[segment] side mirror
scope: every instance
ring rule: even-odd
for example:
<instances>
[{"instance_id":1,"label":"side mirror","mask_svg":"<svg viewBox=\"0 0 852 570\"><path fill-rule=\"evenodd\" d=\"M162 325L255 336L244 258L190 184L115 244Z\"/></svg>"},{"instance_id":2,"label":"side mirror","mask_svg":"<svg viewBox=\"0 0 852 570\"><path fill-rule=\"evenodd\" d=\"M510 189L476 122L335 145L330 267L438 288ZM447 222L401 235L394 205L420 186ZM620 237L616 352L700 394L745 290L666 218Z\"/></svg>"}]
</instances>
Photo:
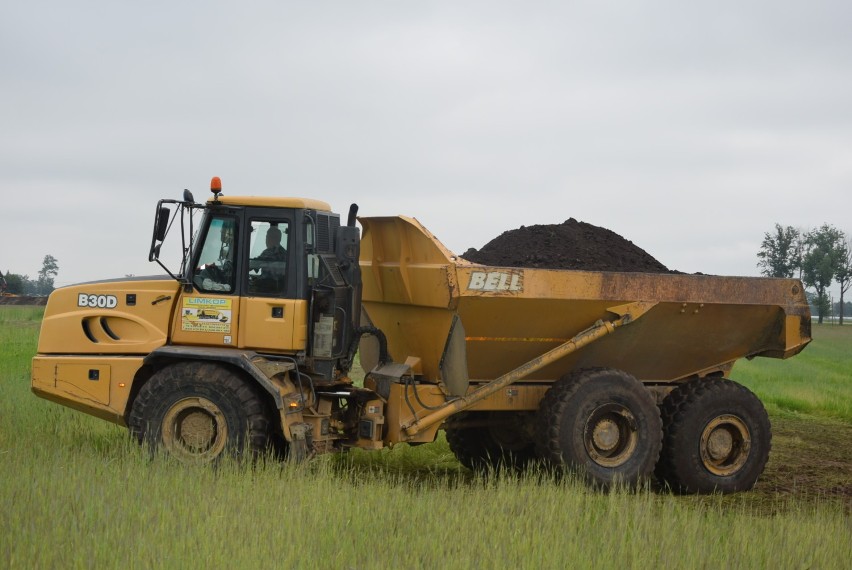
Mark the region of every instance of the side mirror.
<instances>
[{"instance_id":1,"label":"side mirror","mask_svg":"<svg viewBox=\"0 0 852 570\"><path fill-rule=\"evenodd\" d=\"M166 206L161 206L158 211L156 223L155 238L158 241L164 241L166 233L169 223L170 210Z\"/></svg>"},{"instance_id":2,"label":"side mirror","mask_svg":"<svg viewBox=\"0 0 852 570\"><path fill-rule=\"evenodd\" d=\"M189 218L188 228L184 227L186 222L185 213L196 206L183 201L161 199L158 203L156 208L148 260L159 264L169 276L181 283L185 282L183 274L187 264L187 256L192 247L192 238L190 237L188 248L186 242L186 229L191 237L193 233L193 225L191 211ZM180 216L178 232L180 236L180 243L183 253L180 272L177 276L165 265L160 260L161 248L168 232L178 216Z\"/></svg>"},{"instance_id":3,"label":"side mirror","mask_svg":"<svg viewBox=\"0 0 852 570\"><path fill-rule=\"evenodd\" d=\"M162 200L156 211L153 235L149 252L149 261L157 261L159 256L161 246L169 227L171 211L168 207L162 205Z\"/></svg>"}]
</instances>

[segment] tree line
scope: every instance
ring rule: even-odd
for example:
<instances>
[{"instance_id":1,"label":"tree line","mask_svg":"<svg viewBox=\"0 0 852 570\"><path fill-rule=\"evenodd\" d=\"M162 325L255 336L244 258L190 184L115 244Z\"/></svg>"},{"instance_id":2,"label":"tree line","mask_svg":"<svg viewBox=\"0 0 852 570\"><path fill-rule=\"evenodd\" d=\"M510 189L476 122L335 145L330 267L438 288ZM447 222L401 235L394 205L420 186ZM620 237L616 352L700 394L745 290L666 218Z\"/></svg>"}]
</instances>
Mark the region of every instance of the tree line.
<instances>
[{"instance_id":1,"label":"tree line","mask_svg":"<svg viewBox=\"0 0 852 570\"><path fill-rule=\"evenodd\" d=\"M48 253L44 258L42 263L42 267L36 279L30 279L28 275L15 274L8 271L4 274L0 272L0 288L6 293L20 295L48 295L55 289L54 281L59 271L58 259Z\"/></svg>"},{"instance_id":2,"label":"tree line","mask_svg":"<svg viewBox=\"0 0 852 570\"><path fill-rule=\"evenodd\" d=\"M837 307L839 314L839 323L843 324L844 313L849 309L843 299L852 282L852 238L840 230L828 224L812 230L803 230L790 226L783 227L776 222L774 232L766 232L757 256L759 260L757 264L763 275L770 277L800 278L809 289L809 299L816 309L819 324L832 309L827 289L835 282L839 286L840 298Z\"/></svg>"}]
</instances>

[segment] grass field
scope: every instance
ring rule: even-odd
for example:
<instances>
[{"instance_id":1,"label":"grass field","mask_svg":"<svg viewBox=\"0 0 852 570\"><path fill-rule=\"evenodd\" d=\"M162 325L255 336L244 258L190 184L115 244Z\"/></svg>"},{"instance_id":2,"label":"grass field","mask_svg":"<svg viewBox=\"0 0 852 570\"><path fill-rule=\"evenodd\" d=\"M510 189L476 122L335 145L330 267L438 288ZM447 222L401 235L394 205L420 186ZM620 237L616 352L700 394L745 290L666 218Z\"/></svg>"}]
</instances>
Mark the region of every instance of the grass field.
<instances>
[{"instance_id":1,"label":"grass field","mask_svg":"<svg viewBox=\"0 0 852 570\"><path fill-rule=\"evenodd\" d=\"M737 364L733 376L756 391L769 408L775 435L770 464L754 491L731 496L677 497L655 490L595 492L569 479L555 480L542 474L475 476L456 463L443 438L431 445L321 457L301 466L268 462L250 468L225 463L217 469L179 465L165 458L149 459L120 428L34 397L29 390L29 365L35 349L42 308L0 307L0 568L217 568L250 567L312 568L538 568L599 567L848 568L852 554L852 327L817 327L814 342L800 356L785 362L763 359Z\"/></svg>"}]
</instances>

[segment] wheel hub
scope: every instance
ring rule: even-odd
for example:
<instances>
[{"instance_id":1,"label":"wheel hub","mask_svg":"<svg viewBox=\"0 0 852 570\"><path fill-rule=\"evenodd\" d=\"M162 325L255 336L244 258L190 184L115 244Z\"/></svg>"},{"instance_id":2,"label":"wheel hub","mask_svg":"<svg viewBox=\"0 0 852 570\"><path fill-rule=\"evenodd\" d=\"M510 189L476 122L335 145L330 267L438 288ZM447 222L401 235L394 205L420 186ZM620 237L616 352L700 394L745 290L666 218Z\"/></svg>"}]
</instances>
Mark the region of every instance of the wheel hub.
<instances>
[{"instance_id":1,"label":"wheel hub","mask_svg":"<svg viewBox=\"0 0 852 570\"><path fill-rule=\"evenodd\" d=\"M215 441L216 433L216 427L214 418L205 411L195 410L190 410L179 421L179 425L176 425L178 437L182 440L184 444L193 449L204 450L209 449L210 445Z\"/></svg>"},{"instance_id":2,"label":"wheel hub","mask_svg":"<svg viewBox=\"0 0 852 570\"><path fill-rule=\"evenodd\" d=\"M604 467L611 468L622 465L632 457L637 447L638 441L638 434L635 417L627 407L614 403L609 403L598 407L589 415L584 432L584 444L588 455L596 463Z\"/></svg>"},{"instance_id":3,"label":"wheel hub","mask_svg":"<svg viewBox=\"0 0 852 570\"><path fill-rule=\"evenodd\" d=\"M610 451L615 448L619 441L620 436L618 426L612 419L604 419L597 423L593 432L593 441L595 446L600 449L606 451Z\"/></svg>"},{"instance_id":4,"label":"wheel hub","mask_svg":"<svg viewBox=\"0 0 852 570\"><path fill-rule=\"evenodd\" d=\"M732 435L727 429L720 428L712 431L708 439L707 448L708 454L712 460L717 461L723 460L731 454L734 446L734 439Z\"/></svg>"},{"instance_id":5,"label":"wheel hub","mask_svg":"<svg viewBox=\"0 0 852 570\"><path fill-rule=\"evenodd\" d=\"M211 401L202 397L193 397L180 400L172 405L163 417L162 436L164 445L168 451L182 460L207 462L214 459L223 451L227 438L227 424L219 407Z\"/></svg>"},{"instance_id":6,"label":"wheel hub","mask_svg":"<svg viewBox=\"0 0 852 570\"><path fill-rule=\"evenodd\" d=\"M700 442L700 453L703 465L712 474L720 476L732 476L742 468L749 456L751 445L751 435L743 420L733 415L721 415L708 422L703 431Z\"/></svg>"}]
</instances>

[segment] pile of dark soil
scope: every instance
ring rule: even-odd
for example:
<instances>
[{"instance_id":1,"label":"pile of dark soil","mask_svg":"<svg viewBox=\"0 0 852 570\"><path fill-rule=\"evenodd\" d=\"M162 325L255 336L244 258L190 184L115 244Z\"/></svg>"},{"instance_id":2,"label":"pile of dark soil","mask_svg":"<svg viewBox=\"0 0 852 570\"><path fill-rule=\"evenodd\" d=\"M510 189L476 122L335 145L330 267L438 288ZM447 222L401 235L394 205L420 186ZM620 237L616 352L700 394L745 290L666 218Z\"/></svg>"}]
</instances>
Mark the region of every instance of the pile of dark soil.
<instances>
[{"instance_id":1,"label":"pile of dark soil","mask_svg":"<svg viewBox=\"0 0 852 570\"><path fill-rule=\"evenodd\" d=\"M524 226L503 233L478 250L471 248L461 256L468 261L492 266L603 271L662 273L678 273L669 269L635 244L610 230L570 218L561 224Z\"/></svg>"}]
</instances>

